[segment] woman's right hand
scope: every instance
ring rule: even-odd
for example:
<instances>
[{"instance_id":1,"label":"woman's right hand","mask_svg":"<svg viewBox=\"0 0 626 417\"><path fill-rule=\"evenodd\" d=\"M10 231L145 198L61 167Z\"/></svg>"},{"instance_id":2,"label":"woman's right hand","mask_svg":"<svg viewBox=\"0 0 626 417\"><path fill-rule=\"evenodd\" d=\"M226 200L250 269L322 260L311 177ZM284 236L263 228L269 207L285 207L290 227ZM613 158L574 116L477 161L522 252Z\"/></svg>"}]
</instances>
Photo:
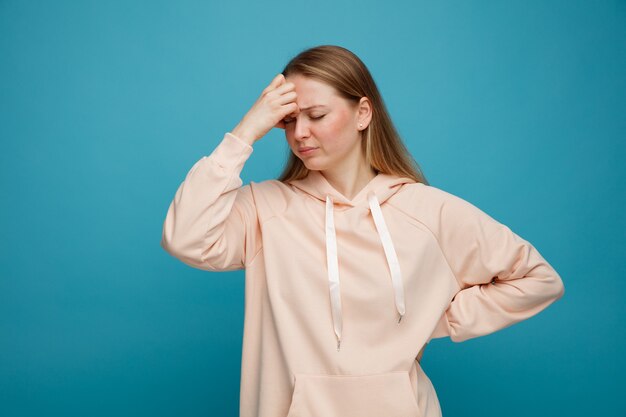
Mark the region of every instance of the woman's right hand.
<instances>
[{"instance_id":1,"label":"woman's right hand","mask_svg":"<svg viewBox=\"0 0 626 417\"><path fill-rule=\"evenodd\" d=\"M280 72L263 91L260 96L236 127L232 130L232 134L246 141L251 145L262 137L274 127L285 128L283 120L287 115L293 114L297 114L298 108L295 101L296 97L295 86L293 83L286 82L285 77Z\"/></svg>"}]
</instances>

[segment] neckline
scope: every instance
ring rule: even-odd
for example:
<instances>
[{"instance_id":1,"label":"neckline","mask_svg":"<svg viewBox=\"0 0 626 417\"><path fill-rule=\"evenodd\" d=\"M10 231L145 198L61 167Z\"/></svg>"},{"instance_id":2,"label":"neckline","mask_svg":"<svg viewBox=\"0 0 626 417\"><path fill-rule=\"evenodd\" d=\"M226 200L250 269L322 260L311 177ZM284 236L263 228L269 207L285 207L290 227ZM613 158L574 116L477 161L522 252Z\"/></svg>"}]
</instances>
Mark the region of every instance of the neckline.
<instances>
[{"instance_id":1,"label":"neckline","mask_svg":"<svg viewBox=\"0 0 626 417\"><path fill-rule=\"evenodd\" d=\"M349 198L336 189L320 171L314 170L316 171L310 171L308 175L316 175L321 182L318 189L325 195L329 195L333 198L335 202L341 202L356 206L356 203L364 199L364 195L371 189L373 189L374 185L385 175L379 172L371 179L354 195L352 199Z\"/></svg>"},{"instance_id":2,"label":"neckline","mask_svg":"<svg viewBox=\"0 0 626 417\"><path fill-rule=\"evenodd\" d=\"M341 197L347 201L352 202L358 201L363 194L368 190L377 179L380 175L380 173L377 174L372 178L351 198L349 198L334 187L328 180L321 172L317 171L319 174L330 188Z\"/></svg>"}]
</instances>

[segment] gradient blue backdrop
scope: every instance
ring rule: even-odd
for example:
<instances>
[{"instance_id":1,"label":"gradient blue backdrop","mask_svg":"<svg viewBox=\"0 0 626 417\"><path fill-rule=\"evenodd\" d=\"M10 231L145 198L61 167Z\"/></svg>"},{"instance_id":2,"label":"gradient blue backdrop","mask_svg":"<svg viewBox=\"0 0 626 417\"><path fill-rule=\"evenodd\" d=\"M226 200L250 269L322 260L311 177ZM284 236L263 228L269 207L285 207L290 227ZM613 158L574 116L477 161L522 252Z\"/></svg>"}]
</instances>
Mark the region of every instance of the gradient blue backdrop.
<instances>
[{"instance_id":1,"label":"gradient blue backdrop","mask_svg":"<svg viewBox=\"0 0 626 417\"><path fill-rule=\"evenodd\" d=\"M358 54L371 70L399 131L432 184L467 199L533 243L564 279L566 296L539 315L496 333L461 343L437 338L426 349L422 364L436 387L445 416L625 416L625 236L626 2L539 1L335 2L65 1L45 2L1 0L0 5L0 168L1 172L0 263L0 416L236 416L238 410L243 308L243 272L212 273L191 269L160 248L162 222L174 193L192 164L212 149L232 129L287 60L306 47L327 43L343 45ZM275 129L257 144L241 175L245 183L277 177L288 150L282 132Z\"/></svg>"}]
</instances>

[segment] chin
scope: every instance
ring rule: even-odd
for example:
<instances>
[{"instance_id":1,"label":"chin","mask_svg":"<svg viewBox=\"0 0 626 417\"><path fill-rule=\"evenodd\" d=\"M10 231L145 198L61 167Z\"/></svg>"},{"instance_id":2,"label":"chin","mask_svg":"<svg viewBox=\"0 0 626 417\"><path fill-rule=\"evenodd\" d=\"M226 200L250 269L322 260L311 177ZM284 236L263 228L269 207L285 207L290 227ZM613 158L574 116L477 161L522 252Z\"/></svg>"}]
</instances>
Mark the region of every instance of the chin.
<instances>
[{"instance_id":1,"label":"chin","mask_svg":"<svg viewBox=\"0 0 626 417\"><path fill-rule=\"evenodd\" d=\"M331 165L331 161L327 158L325 156L317 155L313 157L306 157L302 158L296 154L296 155L307 169L311 170L320 171L328 169L328 166Z\"/></svg>"},{"instance_id":2,"label":"chin","mask_svg":"<svg viewBox=\"0 0 626 417\"><path fill-rule=\"evenodd\" d=\"M302 160L303 163L306 168L310 170L319 171L320 171L326 168L323 165L306 160Z\"/></svg>"}]
</instances>

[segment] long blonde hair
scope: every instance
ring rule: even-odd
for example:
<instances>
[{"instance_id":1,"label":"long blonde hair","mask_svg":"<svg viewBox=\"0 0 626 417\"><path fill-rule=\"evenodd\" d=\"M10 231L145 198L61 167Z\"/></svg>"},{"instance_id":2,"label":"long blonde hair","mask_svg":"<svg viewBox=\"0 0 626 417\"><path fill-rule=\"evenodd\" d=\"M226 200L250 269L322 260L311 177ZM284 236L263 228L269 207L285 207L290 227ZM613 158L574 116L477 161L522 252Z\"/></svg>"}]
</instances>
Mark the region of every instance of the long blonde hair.
<instances>
[{"instance_id":1,"label":"long blonde hair","mask_svg":"<svg viewBox=\"0 0 626 417\"><path fill-rule=\"evenodd\" d=\"M363 62L353 53L345 48L334 45L320 45L302 51L288 62L282 72L285 77L296 74L322 81L334 88L340 96L356 104L364 95L371 101L373 115L368 127L361 132L362 138L361 142L366 160L376 172L410 178L417 182L429 185L419 166L408 151L391 120L383 100L369 71ZM278 180L285 182L306 177L309 171L305 164L291 151L284 168Z\"/></svg>"}]
</instances>

